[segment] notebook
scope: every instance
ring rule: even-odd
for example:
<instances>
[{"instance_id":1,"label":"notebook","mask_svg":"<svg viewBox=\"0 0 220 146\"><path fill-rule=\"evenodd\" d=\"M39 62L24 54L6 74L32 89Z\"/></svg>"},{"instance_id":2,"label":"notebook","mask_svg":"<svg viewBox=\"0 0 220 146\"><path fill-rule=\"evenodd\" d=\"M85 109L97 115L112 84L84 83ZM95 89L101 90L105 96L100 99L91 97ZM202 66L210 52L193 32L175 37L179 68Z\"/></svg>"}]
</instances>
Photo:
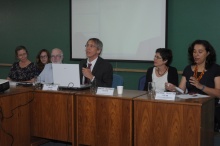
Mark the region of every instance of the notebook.
<instances>
[{"instance_id":1,"label":"notebook","mask_svg":"<svg viewBox=\"0 0 220 146\"><path fill-rule=\"evenodd\" d=\"M87 85L81 85L80 82L80 77L79 64L52 64L53 76L54 84L56 84L58 85L60 89L85 89L89 88L90 85L86 84Z\"/></svg>"}]
</instances>

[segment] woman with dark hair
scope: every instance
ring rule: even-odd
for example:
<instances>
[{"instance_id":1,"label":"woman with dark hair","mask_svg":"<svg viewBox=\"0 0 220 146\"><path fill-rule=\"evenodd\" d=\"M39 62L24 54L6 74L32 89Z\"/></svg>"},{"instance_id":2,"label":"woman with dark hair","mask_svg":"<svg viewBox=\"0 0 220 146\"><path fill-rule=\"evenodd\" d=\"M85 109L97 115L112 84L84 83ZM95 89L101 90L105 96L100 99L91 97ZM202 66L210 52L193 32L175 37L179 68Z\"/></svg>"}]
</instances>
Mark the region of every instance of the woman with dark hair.
<instances>
[{"instance_id":1,"label":"woman with dark hair","mask_svg":"<svg viewBox=\"0 0 220 146\"><path fill-rule=\"evenodd\" d=\"M15 55L18 60L17 62L13 63L13 64L8 75L7 79L10 80L18 82L23 82L21 81L28 82L34 82L34 79L39 73L35 64L29 60L28 59L28 53L27 49L23 46L17 46L15 50Z\"/></svg>"},{"instance_id":2,"label":"woman with dark hair","mask_svg":"<svg viewBox=\"0 0 220 146\"><path fill-rule=\"evenodd\" d=\"M45 65L49 63L50 63L50 54L48 50L44 49L43 49L41 50L40 50L36 58L36 64L39 71L39 72L43 72L41 71L43 70Z\"/></svg>"},{"instance_id":3,"label":"woman with dark hair","mask_svg":"<svg viewBox=\"0 0 220 146\"><path fill-rule=\"evenodd\" d=\"M220 96L220 66L215 63L216 61L216 55L215 51L213 47L208 41L204 40L195 40L190 46L188 49L189 61L192 63L189 65L184 69L182 78L180 83L179 86L184 92L193 93L206 94L213 97L216 97L215 102L215 125L214 130L218 132L220 131L220 104L219 100ZM171 91L175 90L175 85L168 83L166 85L166 89Z\"/></svg>"},{"instance_id":4,"label":"woman with dark hair","mask_svg":"<svg viewBox=\"0 0 220 146\"><path fill-rule=\"evenodd\" d=\"M170 66L170 65L172 61L172 52L170 49L160 48L156 50L154 58L154 67L152 67L148 68L146 75L146 80L144 90L148 90L148 82L155 82L156 90L157 91L165 91L165 83L168 82L169 82L175 85L178 85L178 76L177 69L174 67Z\"/></svg>"},{"instance_id":5,"label":"woman with dark hair","mask_svg":"<svg viewBox=\"0 0 220 146\"><path fill-rule=\"evenodd\" d=\"M216 61L216 54L214 49L210 43L208 41L204 40L195 40L190 46L188 49L189 61L192 63L186 67L183 72L182 78L180 83L179 86L184 92L188 91L188 93L193 93L206 94L210 96L216 97L220 97L220 66L215 63ZM175 86L169 83L167 84L166 85L166 89L171 90L175 90Z\"/></svg>"}]
</instances>

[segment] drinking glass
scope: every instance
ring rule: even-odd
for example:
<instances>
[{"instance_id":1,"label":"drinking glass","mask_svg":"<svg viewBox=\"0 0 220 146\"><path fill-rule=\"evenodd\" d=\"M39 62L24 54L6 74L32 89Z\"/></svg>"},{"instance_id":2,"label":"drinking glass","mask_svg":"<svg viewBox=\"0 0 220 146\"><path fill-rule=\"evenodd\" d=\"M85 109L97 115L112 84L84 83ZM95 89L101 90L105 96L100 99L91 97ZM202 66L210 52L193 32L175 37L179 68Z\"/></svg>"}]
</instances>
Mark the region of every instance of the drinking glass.
<instances>
[{"instance_id":1,"label":"drinking glass","mask_svg":"<svg viewBox=\"0 0 220 146\"><path fill-rule=\"evenodd\" d=\"M40 76L36 76L34 80L34 85L35 89L41 89L41 81Z\"/></svg>"},{"instance_id":2,"label":"drinking glass","mask_svg":"<svg viewBox=\"0 0 220 146\"><path fill-rule=\"evenodd\" d=\"M95 79L91 82L90 83L90 92L93 94L95 94L97 90L96 79L94 78Z\"/></svg>"},{"instance_id":3,"label":"drinking glass","mask_svg":"<svg viewBox=\"0 0 220 146\"><path fill-rule=\"evenodd\" d=\"M155 82L148 82L148 95L153 96L155 95L155 89L156 91Z\"/></svg>"}]
</instances>

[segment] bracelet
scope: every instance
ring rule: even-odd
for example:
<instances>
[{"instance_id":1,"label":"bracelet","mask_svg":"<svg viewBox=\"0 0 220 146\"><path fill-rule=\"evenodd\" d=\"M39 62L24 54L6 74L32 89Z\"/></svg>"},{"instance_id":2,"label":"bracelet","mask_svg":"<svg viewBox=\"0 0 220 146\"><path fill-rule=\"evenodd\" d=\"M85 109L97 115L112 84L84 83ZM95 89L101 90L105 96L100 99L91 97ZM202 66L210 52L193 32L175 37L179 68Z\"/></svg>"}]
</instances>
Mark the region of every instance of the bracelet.
<instances>
[{"instance_id":1,"label":"bracelet","mask_svg":"<svg viewBox=\"0 0 220 146\"><path fill-rule=\"evenodd\" d=\"M203 85L201 89L201 91L203 91L205 87L205 85Z\"/></svg>"}]
</instances>

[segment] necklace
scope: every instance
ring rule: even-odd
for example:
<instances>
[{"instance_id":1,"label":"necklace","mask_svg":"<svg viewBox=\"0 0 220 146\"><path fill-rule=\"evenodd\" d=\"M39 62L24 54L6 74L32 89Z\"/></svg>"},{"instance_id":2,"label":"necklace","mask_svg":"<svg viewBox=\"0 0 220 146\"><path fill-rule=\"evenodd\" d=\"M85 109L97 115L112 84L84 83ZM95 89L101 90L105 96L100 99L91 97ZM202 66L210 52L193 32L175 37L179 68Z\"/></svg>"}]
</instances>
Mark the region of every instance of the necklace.
<instances>
[{"instance_id":1,"label":"necklace","mask_svg":"<svg viewBox=\"0 0 220 146\"><path fill-rule=\"evenodd\" d=\"M205 72L205 70L203 70L203 71L199 76L199 78L197 74L198 72L198 66L196 64L194 71L193 77L195 77L197 81L200 81L203 76Z\"/></svg>"},{"instance_id":2,"label":"necklace","mask_svg":"<svg viewBox=\"0 0 220 146\"><path fill-rule=\"evenodd\" d=\"M167 66L166 69L161 75L159 72L159 67L157 70L158 75L161 76L162 76L167 72L168 68Z\"/></svg>"}]
</instances>

